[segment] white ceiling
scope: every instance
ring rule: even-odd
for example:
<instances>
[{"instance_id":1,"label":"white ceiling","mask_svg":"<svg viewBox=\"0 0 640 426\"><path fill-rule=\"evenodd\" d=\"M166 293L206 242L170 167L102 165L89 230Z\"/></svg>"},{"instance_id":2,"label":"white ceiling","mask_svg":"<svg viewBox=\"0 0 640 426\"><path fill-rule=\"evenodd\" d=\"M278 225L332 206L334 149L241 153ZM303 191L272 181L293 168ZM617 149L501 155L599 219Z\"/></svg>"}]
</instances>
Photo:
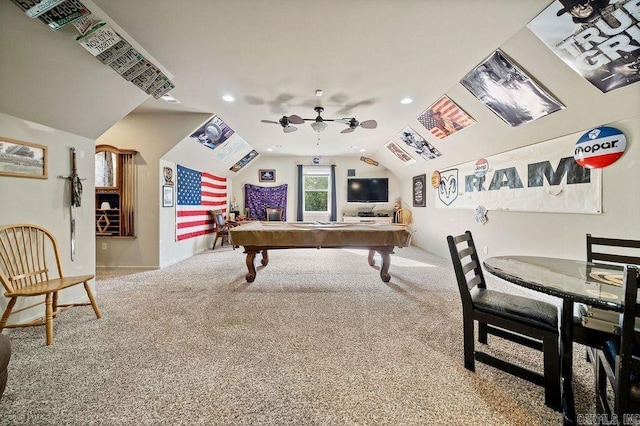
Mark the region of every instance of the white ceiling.
<instances>
[{"instance_id":1,"label":"white ceiling","mask_svg":"<svg viewBox=\"0 0 640 426\"><path fill-rule=\"evenodd\" d=\"M315 0L86 0L94 19L105 19L173 78L176 87L171 93L183 103L177 107L149 97L92 57L74 39L77 30L68 27L54 33L41 22L27 17L9 0L0 0L0 112L95 139L130 112L200 112L216 114L262 155L361 155L379 157L391 170L401 165L380 148L409 124L444 154L433 164L465 155L472 158L556 137L638 114L638 84L602 94L560 61L525 25L552 2L548 0ZM564 110L514 129L505 124L459 84L459 79L499 47L567 106ZM430 135L415 118L443 94L447 94L479 122L441 142ZM264 119L277 121L283 114L314 118L316 105L325 107L324 118L355 117L359 120L377 119L377 130L359 128L352 134L340 134L346 126L334 122L318 137L306 123L296 132L285 135L279 125L260 123ZM237 101L229 104L220 98L231 93ZM414 103L402 106L399 101L409 95ZM323 89L323 97L315 97L315 89ZM269 153L267 147L282 146ZM366 149L364 155L354 147Z\"/></svg>"}]
</instances>

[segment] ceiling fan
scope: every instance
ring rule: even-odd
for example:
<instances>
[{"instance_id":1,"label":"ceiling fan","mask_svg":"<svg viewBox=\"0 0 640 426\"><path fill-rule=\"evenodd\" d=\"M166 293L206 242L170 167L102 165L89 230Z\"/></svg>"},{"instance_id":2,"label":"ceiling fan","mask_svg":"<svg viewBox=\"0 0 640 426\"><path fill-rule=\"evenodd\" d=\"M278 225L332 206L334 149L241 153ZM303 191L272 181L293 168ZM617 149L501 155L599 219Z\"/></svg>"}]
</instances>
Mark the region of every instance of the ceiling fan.
<instances>
[{"instance_id":1,"label":"ceiling fan","mask_svg":"<svg viewBox=\"0 0 640 426\"><path fill-rule=\"evenodd\" d=\"M290 133L297 130L297 128L291 124L302 124L306 121L312 121L311 126L313 130L319 133L326 129L328 121L333 121L340 122L349 126L340 133L351 133L358 127L369 129L375 129L378 123L374 120L368 120L361 122L354 118L330 119L323 118L320 114L324 111L323 107L318 106L313 109L318 113L317 117L312 119L302 118L298 115L284 116L278 121L266 120L261 120L261 122L266 123L280 124L283 128L284 133Z\"/></svg>"},{"instance_id":2,"label":"ceiling fan","mask_svg":"<svg viewBox=\"0 0 640 426\"><path fill-rule=\"evenodd\" d=\"M292 115L288 117L284 116L277 121L267 120L261 120L261 122L266 123L280 124L283 128L283 133L290 133L296 131L298 127L296 127L291 124L303 124L305 120L296 115Z\"/></svg>"}]
</instances>

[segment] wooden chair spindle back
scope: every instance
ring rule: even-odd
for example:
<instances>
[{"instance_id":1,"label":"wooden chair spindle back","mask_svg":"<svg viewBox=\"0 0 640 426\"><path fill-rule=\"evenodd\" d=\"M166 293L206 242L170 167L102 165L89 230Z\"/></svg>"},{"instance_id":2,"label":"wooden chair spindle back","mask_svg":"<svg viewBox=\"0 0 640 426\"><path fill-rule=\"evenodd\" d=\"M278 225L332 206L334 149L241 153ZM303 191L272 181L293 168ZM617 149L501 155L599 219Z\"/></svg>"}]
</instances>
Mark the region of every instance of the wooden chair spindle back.
<instances>
[{"instance_id":1,"label":"wooden chair spindle back","mask_svg":"<svg viewBox=\"0 0 640 426\"><path fill-rule=\"evenodd\" d=\"M12 225L0 227L0 279L6 291L10 293L34 284L49 280L50 276L49 261L54 257L57 268L57 277L62 277L62 275L56 239L47 230L33 225Z\"/></svg>"}]
</instances>

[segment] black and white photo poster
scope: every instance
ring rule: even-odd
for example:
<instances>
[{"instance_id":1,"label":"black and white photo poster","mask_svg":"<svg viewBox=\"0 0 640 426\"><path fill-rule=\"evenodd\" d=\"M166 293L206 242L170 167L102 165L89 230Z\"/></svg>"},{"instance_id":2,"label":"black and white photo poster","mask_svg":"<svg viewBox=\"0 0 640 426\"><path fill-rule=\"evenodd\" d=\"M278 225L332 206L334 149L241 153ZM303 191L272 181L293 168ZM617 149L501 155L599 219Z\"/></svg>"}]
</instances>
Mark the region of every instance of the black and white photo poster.
<instances>
[{"instance_id":1,"label":"black and white photo poster","mask_svg":"<svg viewBox=\"0 0 640 426\"><path fill-rule=\"evenodd\" d=\"M575 71L604 93L640 81L640 0L556 0L529 23L528 28L538 37L559 57Z\"/></svg>"},{"instance_id":2,"label":"black and white photo poster","mask_svg":"<svg viewBox=\"0 0 640 426\"><path fill-rule=\"evenodd\" d=\"M481 64L476 67L463 78L460 83L497 115L510 125L514 127L534 120L565 108L562 104L539 86L532 78L519 68L501 51L497 50Z\"/></svg>"},{"instance_id":3,"label":"black and white photo poster","mask_svg":"<svg viewBox=\"0 0 640 426\"><path fill-rule=\"evenodd\" d=\"M442 155L435 147L425 140L422 136L409 126L406 126L398 135L400 139L416 153L426 160L434 159Z\"/></svg>"}]
</instances>

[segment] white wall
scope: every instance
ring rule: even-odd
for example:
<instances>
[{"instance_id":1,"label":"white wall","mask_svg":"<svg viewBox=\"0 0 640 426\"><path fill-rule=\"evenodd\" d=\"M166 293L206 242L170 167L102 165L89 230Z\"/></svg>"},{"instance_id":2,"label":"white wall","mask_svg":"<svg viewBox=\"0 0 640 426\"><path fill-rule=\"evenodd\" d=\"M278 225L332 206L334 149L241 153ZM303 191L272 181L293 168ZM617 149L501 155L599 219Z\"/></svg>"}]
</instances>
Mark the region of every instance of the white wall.
<instances>
[{"instance_id":1,"label":"white wall","mask_svg":"<svg viewBox=\"0 0 640 426\"><path fill-rule=\"evenodd\" d=\"M211 114L129 114L101 136L95 143L112 145L117 147L135 149L139 152L136 157L138 179L135 226L135 238L97 237L98 245L96 265L100 267L125 267L158 268L183 259L184 255L180 254L170 260L160 260L160 241L166 242L174 237L175 230L171 231L171 226L160 222L160 213L164 216L168 215L168 209L162 209L160 200L161 188L163 179L160 159L180 141L208 118ZM188 248L192 254L206 246L203 241L200 246ZM102 243L107 243L107 249L102 251ZM167 256L173 257L173 252Z\"/></svg>"},{"instance_id":2,"label":"white wall","mask_svg":"<svg viewBox=\"0 0 640 426\"><path fill-rule=\"evenodd\" d=\"M618 238L640 239L640 180L637 175L640 164L640 118L636 117L608 124L623 131L627 139L627 150L617 162L603 169L603 213L599 215L496 211L488 211L488 223L480 225L475 222L475 211L470 209L444 209L435 207L436 190L427 184L427 208L412 208L414 221L418 231L413 238L413 244L446 258L449 256L445 237L450 234L459 234L469 229L472 233L479 249L486 246L489 253L480 257L508 254L553 256L580 259L586 258L585 234ZM403 185L403 194L408 201L411 196L411 182L405 181ZM585 131L555 139L562 140L568 138L575 142ZM442 169L471 160L462 153L459 157L465 159L458 162L442 165ZM433 169L425 169L429 181ZM487 152L484 157L494 153Z\"/></svg>"},{"instance_id":3,"label":"white wall","mask_svg":"<svg viewBox=\"0 0 640 426\"><path fill-rule=\"evenodd\" d=\"M382 166L374 166L361 161L356 157L321 157L320 165L336 164L336 192L338 221L342 220L342 215L346 212L352 212L360 210L379 212L391 212L395 201L401 196L401 183L392 171ZM285 183L288 184L287 201L287 221L295 221L297 209L297 164L312 165L312 157L260 156L243 168L243 173L233 179L233 193L242 212L244 212L244 185L249 184L267 187L279 186ZM389 203L368 204L364 203L346 203L347 169L355 169L357 177L389 177ZM259 182L259 169L276 169L276 183ZM328 220L328 217L314 216L305 216L303 220Z\"/></svg>"},{"instance_id":4,"label":"white wall","mask_svg":"<svg viewBox=\"0 0 640 426\"><path fill-rule=\"evenodd\" d=\"M68 276L90 274L95 274L95 244L94 161L95 145L93 140L71 134L0 113L0 136L48 146L48 179L40 179L0 176L0 225L20 223L33 223L49 229L55 236L58 241L64 273ZM62 175L66 176L70 174L72 165L70 151L71 146L76 148L78 173L83 180L82 205L76 209L76 258L72 263L70 256L70 185L68 180L57 178ZM60 303L81 302L88 301L82 285L60 292ZM10 323L26 322L44 315L44 305L17 313L10 319ZM23 299L14 307L15 311L34 302ZM0 294L0 310L4 311L8 300ZM97 295L98 305L101 298Z\"/></svg>"}]
</instances>

